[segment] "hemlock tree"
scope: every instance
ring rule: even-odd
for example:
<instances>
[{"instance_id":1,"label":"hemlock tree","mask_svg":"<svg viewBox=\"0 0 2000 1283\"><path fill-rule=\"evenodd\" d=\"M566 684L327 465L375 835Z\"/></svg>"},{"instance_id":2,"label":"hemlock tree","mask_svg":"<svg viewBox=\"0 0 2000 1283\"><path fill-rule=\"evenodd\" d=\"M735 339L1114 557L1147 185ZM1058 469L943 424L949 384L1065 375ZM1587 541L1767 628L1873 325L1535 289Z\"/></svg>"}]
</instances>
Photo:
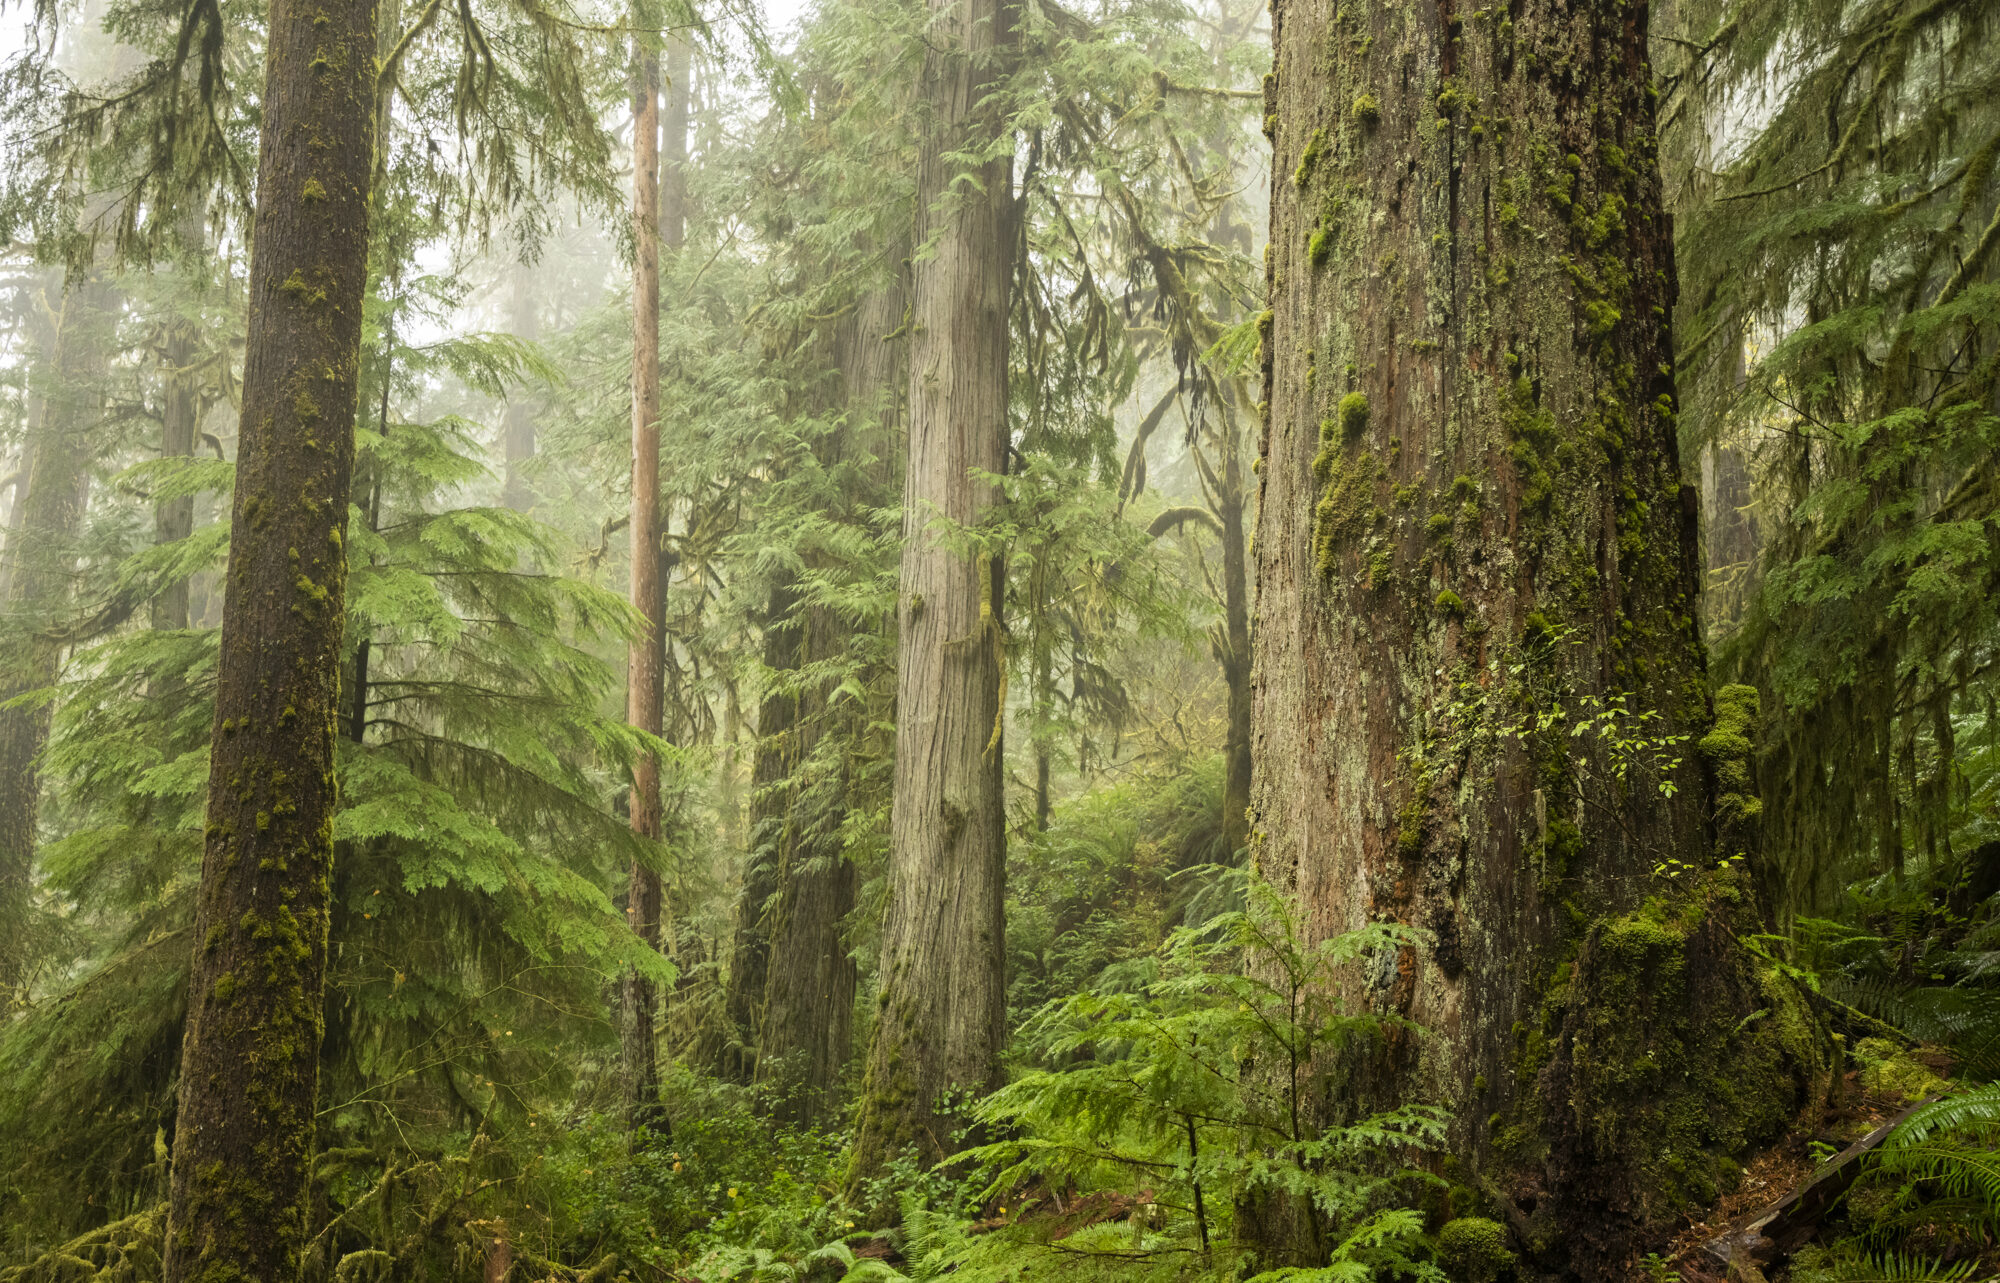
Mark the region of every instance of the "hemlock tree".
<instances>
[{"instance_id":1,"label":"hemlock tree","mask_svg":"<svg viewBox=\"0 0 2000 1283\"><path fill-rule=\"evenodd\" d=\"M311 4L273 0L270 11L241 416L202 868L175 1140L165 1272L168 1283L294 1277L303 1240L322 1033L335 793L334 758L347 568L345 537L352 470L376 116L376 8L371 0Z\"/></svg>"},{"instance_id":2,"label":"hemlock tree","mask_svg":"<svg viewBox=\"0 0 2000 1283\"><path fill-rule=\"evenodd\" d=\"M1006 1010L1003 979L1004 835L1001 693L1002 638L997 607L1004 580L997 558L970 548L943 524L974 528L998 498L989 477L1004 471L1008 431L1009 289L1014 251L1012 148L997 106L1012 23L1006 0L935 0L922 83L932 122L920 149L917 192L918 223L911 284L907 463L899 617L896 769L878 1012L858 1124L855 1174L866 1177L907 1146L935 1160L950 1142L935 1114L940 1095L953 1086L983 1090L997 1084Z\"/></svg>"},{"instance_id":3,"label":"hemlock tree","mask_svg":"<svg viewBox=\"0 0 2000 1283\"><path fill-rule=\"evenodd\" d=\"M1755 846L1747 774L1755 695L1732 687L1712 707L1698 622L1694 497L1677 464L1671 329L1675 266L1658 183L1644 11L1606 2L1477 10L1300 1L1274 11L1275 74L1266 84L1274 168L1255 648L1256 861L1267 878L1290 888L1316 934L1396 919L1428 930L1425 949L1383 954L1355 978L1373 1002L1433 1031L1392 1041L1361 1080L1366 1093L1445 1105L1457 1117L1451 1146L1541 1256L1587 1278L1610 1277L1682 1208L1713 1198L1731 1156L1783 1129L1821 1070L1817 1039L1798 996L1761 971L1737 939L1763 923L1752 882L1738 867ZM1284 1259L1314 1255L1312 1213L1282 1204L1260 1209L1262 1238Z\"/></svg>"}]
</instances>

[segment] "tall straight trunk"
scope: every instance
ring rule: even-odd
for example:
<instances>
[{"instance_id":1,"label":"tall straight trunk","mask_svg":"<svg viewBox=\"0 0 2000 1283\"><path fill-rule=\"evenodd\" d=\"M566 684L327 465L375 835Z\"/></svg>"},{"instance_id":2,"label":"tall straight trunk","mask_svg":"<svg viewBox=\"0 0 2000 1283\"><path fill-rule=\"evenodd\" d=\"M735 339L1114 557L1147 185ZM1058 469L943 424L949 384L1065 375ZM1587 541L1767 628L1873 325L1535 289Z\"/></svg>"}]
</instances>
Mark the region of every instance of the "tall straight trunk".
<instances>
[{"instance_id":1,"label":"tall straight trunk","mask_svg":"<svg viewBox=\"0 0 2000 1283\"><path fill-rule=\"evenodd\" d=\"M934 1114L940 1094L954 1085L978 1090L995 1084L1005 1020L1003 910L1005 856L1000 691L1002 643L998 612L1003 570L996 560L955 550L937 521L976 527L996 500L995 486L978 475L1003 471L1007 436L1009 290L1014 242L1011 153L989 161L969 176L959 155L986 147L1002 127L993 103L1012 36L1007 0L934 0L922 89L932 126L920 144L916 246L912 280L909 418L899 616L896 757L879 1006L859 1122L855 1173L868 1175L906 1146L936 1159L947 1131Z\"/></svg>"},{"instance_id":2,"label":"tall straight trunk","mask_svg":"<svg viewBox=\"0 0 2000 1283\"><path fill-rule=\"evenodd\" d=\"M345 536L352 475L376 108L376 7L373 0L271 0L237 467L221 636L204 852L181 1071L164 1273L167 1282L296 1278L304 1232L324 1005L342 631L347 571Z\"/></svg>"},{"instance_id":3,"label":"tall straight trunk","mask_svg":"<svg viewBox=\"0 0 2000 1283\"><path fill-rule=\"evenodd\" d=\"M687 214L689 145L688 141L691 101L692 46L686 34L676 31L666 35L666 77L664 109L661 117L662 145L658 223L661 242L668 251L679 250L684 244Z\"/></svg>"},{"instance_id":4,"label":"tall straight trunk","mask_svg":"<svg viewBox=\"0 0 2000 1283\"><path fill-rule=\"evenodd\" d=\"M642 47L637 59L634 141L633 229L634 233L631 514L630 518L631 602L645 622L640 636L631 643L628 659L628 722L657 736L664 730L664 593L661 574L659 298L659 60L656 51ZM623 1088L628 1119L636 1126L653 1109L658 1095L657 1040L658 996L653 983L634 970L624 977L622 1054ZM635 834L656 844L662 837L663 815L658 761L647 753L634 763L628 818ZM653 949L659 948L662 887L658 870L635 859L630 872L627 913L632 929Z\"/></svg>"},{"instance_id":5,"label":"tall straight trunk","mask_svg":"<svg viewBox=\"0 0 2000 1283\"><path fill-rule=\"evenodd\" d=\"M502 503L509 508L524 512L534 505L535 494L524 473L525 468L534 458L537 450L536 409L531 396L521 389L509 403L502 423L503 477ZM532 271L527 264L516 262L510 272L510 331L514 337L531 342L538 338L538 319Z\"/></svg>"},{"instance_id":6,"label":"tall straight trunk","mask_svg":"<svg viewBox=\"0 0 2000 1283\"><path fill-rule=\"evenodd\" d=\"M8 572L4 601L10 634L0 654L0 703L57 681L62 648L45 635L70 597L76 542L86 511L92 431L102 416L101 391L117 300L114 291L93 275L73 278L64 288L30 435L25 447L20 496L4 553ZM0 709L0 1012L4 1012L28 975L30 937L28 927L40 792L37 762L51 727L51 707L45 704Z\"/></svg>"},{"instance_id":7,"label":"tall straight trunk","mask_svg":"<svg viewBox=\"0 0 2000 1283\"><path fill-rule=\"evenodd\" d=\"M758 1032L771 962L770 910L781 880L799 764L801 699L799 691L774 688L759 701L753 763L748 850L735 910L721 1025L702 1058L713 1073L734 1082L749 1083L755 1075L759 1057ZM796 583L789 574L783 572L769 593L764 626L762 664L771 675L795 676L804 653L801 623L792 617L797 604Z\"/></svg>"},{"instance_id":8,"label":"tall straight trunk","mask_svg":"<svg viewBox=\"0 0 2000 1283\"><path fill-rule=\"evenodd\" d=\"M1245 522L1247 493L1241 458L1240 421L1230 406L1223 406L1222 461L1213 505L1222 533L1224 615L1215 650L1225 680L1227 718L1222 830L1226 850L1232 859L1248 842L1252 767L1251 744L1251 679L1250 596Z\"/></svg>"},{"instance_id":9,"label":"tall straight trunk","mask_svg":"<svg viewBox=\"0 0 2000 1283\"><path fill-rule=\"evenodd\" d=\"M191 369L199 349L196 325L186 317L176 317L169 321L160 358L163 387L161 454L162 459L191 459L196 449L201 408L199 390ZM193 533L194 495L184 495L159 501L155 506L155 536L158 543L167 545ZM153 625L165 629L186 629L190 620L190 584L183 578L165 588L153 604ZM192 266L206 250L205 228L199 218L191 217L182 220L177 232L181 251Z\"/></svg>"},{"instance_id":10,"label":"tall straight trunk","mask_svg":"<svg viewBox=\"0 0 2000 1283\"><path fill-rule=\"evenodd\" d=\"M1733 691L1714 730L1700 634L1695 494L1679 475L1670 326L1675 262L1660 198L1644 8L1593 0L1482 10L1284 0L1273 13L1277 71L1266 87L1275 145L1264 459L1254 639L1257 865L1295 895L1309 930L1320 937L1388 918L1428 931L1425 947L1364 967L1356 992L1429 1028L1358 1068L1346 1101L1428 1100L1452 1109L1459 1169L1507 1199L1533 1254L1585 1278L1611 1277L1683 1209L1712 1199L1736 1151L1785 1127L1814 1077L1818 1047L1798 995L1760 973L1737 940L1764 920L1750 878L1714 865L1748 846L1740 785L1755 712ZM1298 1208L1273 1208L1258 1232L1281 1260L1305 1241Z\"/></svg>"},{"instance_id":11,"label":"tall straight trunk","mask_svg":"<svg viewBox=\"0 0 2000 1283\"><path fill-rule=\"evenodd\" d=\"M838 774L791 796L783 870L769 911L771 951L760 1026L758 1079L778 1095L780 1115L799 1124L820 1121L835 1114L841 1072L849 1061L858 972L843 930L858 898L858 869L845 858L840 822L851 798L847 753L842 752ZM901 344L890 337L902 330L908 297L899 270L895 278L867 294L835 336L834 363L845 374L843 391L850 427L830 440L824 461L830 467L856 461L862 493L852 496L851 519L861 507L887 500L905 369ZM805 760L827 741L857 743L871 712L851 700L835 706L825 689L813 689L799 711L795 759ZM828 608L814 607L804 613L802 651L807 665L836 661L851 649L854 627Z\"/></svg>"}]
</instances>

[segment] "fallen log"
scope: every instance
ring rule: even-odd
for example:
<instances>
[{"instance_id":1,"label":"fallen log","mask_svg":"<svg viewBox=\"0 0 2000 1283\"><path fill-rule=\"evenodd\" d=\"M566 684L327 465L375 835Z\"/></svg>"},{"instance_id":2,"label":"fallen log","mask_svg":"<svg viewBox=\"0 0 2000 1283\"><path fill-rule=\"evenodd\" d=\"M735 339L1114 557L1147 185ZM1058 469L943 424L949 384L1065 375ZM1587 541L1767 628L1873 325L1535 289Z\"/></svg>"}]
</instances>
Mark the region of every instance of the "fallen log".
<instances>
[{"instance_id":1,"label":"fallen log","mask_svg":"<svg viewBox=\"0 0 2000 1283\"><path fill-rule=\"evenodd\" d=\"M1934 1094L1910 1106L1851 1145L1817 1171L1813 1177L1776 1202L1736 1222L1730 1230L1706 1243L1701 1252L1730 1276L1755 1283L1761 1272L1789 1257L1810 1238L1820 1222L1861 1174L1865 1155L1882 1144L1893 1131L1914 1112L1940 1098Z\"/></svg>"}]
</instances>

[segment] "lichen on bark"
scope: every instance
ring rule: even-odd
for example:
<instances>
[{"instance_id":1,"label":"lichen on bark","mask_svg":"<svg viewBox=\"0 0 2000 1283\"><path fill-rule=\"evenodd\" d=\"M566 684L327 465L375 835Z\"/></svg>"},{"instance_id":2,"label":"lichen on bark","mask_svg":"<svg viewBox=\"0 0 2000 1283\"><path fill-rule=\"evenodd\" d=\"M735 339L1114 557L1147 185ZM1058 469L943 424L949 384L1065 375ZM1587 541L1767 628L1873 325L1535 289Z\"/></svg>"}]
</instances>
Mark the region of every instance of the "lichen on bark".
<instances>
[{"instance_id":1,"label":"lichen on bark","mask_svg":"<svg viewBox=\"0 0 2000 1283\"><path fill-rule=\"evenodd\" d=\"M1737 941L1764 921L1744 819L1755 806L1737 775L1750 722L1734 694L1711 702L1698 620L1692 490L1681 481L1674 427L1672 245L1660 197L1643 11L1610 0L1479 9L1280 0L1273 13L1277 68L1266 89L1277 156L1302 159L1274 177L1255 665L1258 860L1270 881L1294 888L1311 930L1328 936L1387 918L1428 930L1432 946L1368 989L1372 1001L1433 1030L1391 1048L1332 1113L1390 1099L1423 1099L1455 1110L1452 1155L1496 1222L1529 1222L1544 1262L1591 1278L1613 1275L1680 1212L1726 1184L1734 1157L1786 1123L1822 1073L1818 1036L1797 997ZM1598 717L1627 718L1653 754L1603 732ZM1280 1226L1266 1236L1274 1259L1307 1263Z\"/></svg>"}]
</instances>

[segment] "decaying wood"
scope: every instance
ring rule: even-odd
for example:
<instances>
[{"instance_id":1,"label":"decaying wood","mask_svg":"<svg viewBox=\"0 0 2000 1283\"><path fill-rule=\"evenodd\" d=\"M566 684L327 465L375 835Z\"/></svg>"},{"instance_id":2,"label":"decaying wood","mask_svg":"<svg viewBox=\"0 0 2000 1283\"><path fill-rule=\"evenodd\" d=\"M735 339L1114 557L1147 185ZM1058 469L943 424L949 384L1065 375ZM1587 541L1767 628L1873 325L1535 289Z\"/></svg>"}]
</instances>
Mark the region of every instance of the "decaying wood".
<instances>
[{"instance_id":1,"label":"decaying wood","mask_svg":"<svg viewBox=\"0 0 2000 1283\"><path fill-rule=\"evenodd\" d=\"M1882 1144L1912 1113L1939 1098L1934 1095L1908 1107L1848 1147L1805 1182L1783 1198L1744 1219L1703 1247L1703 1254L1729 1271L1732 1280L1741 1272L1748 1283L1759 1283L1744 1266L1768 1267L1790 1256L1809 1239L1820 1223L1862 1172L1862 1157Z\"/></svg>"}]
</instances>

